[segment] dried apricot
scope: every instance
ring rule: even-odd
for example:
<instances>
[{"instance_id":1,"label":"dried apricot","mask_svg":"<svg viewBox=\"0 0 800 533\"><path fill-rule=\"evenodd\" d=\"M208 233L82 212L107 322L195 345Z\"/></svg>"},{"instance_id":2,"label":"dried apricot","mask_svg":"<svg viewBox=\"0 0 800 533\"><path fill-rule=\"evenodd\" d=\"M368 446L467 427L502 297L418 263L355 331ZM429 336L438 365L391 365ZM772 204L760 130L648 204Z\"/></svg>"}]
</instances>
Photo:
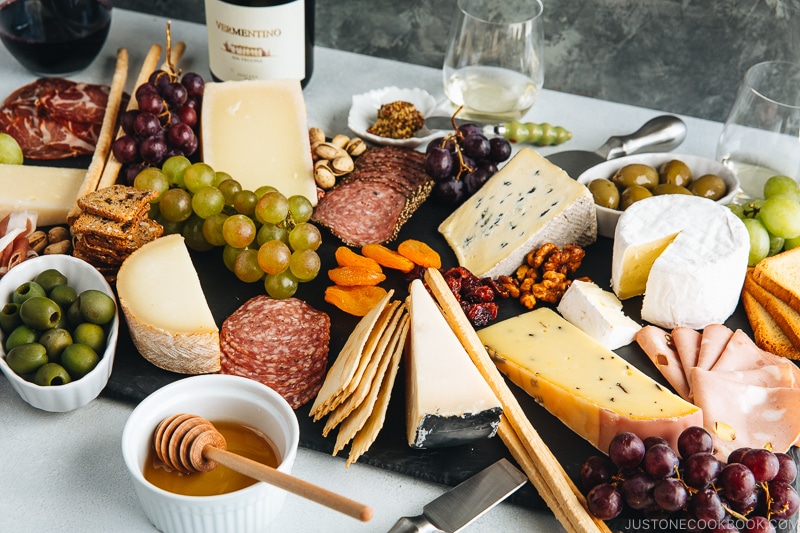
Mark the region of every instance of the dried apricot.
<instances>
[{"instance_id":1,"label":"dried apricot","mask_svg":"<svg viewBox=\"0 0 800 533\"><path fill-rule=\"evenodd\" d=\"M380 302L384 298L387 293L386 289L379 286L367 286L367 285L347 287L338 285L334 285L326 288L324 295L325 301L335 306L346 313L356 316L364 316Z\"/></svg>"},{"instance_id":2,"label":"dried apricot","mask_svg":"<svg viewBox=\"0 0 800 533\"><path fill-rule=\"evenodd\" d=\"M390 249L383 245L375 243L364 245L361 249L362 254L367 257L373 259L382 266L388 268L398 270L404 273L410 272L415 266L414 262L395 251Z\"/></svg>"},{"instance_id":3,"label":"dried apricot","mask_svg":"<svg viewBox=\"0 0 800 533\"><path fill-rule=\"evenodd\" d=\"M335 252L335 258L339 267L352 266L364 267L378 272L382 272L382 268L374 259L366 257L357 253L345 246L339 246Z\"/></svg>"},{"instance_id":4,"label":"dried apricot","mask_svg":"<svg viewBox=\"0 0 800 533\"><path fill-rule=\"evenodd\" d=\"M441 259L438 253L425 243L421 241L413 239L407 239L398 245L397 252L416 264L426 268L441 268Z\"/></svg>"},{"instance_id":5,"label":"dried apricot","mask_svg":"<svg viewBox=\"0 0 800 533\"><path fill-rule=\"evenodd\" d=\"M350 266L332 268L328 272L328 276L335 284L345 286L376 285L387 278L382 272L378 272L364 267Z\"/></svg>"}]
</instances>

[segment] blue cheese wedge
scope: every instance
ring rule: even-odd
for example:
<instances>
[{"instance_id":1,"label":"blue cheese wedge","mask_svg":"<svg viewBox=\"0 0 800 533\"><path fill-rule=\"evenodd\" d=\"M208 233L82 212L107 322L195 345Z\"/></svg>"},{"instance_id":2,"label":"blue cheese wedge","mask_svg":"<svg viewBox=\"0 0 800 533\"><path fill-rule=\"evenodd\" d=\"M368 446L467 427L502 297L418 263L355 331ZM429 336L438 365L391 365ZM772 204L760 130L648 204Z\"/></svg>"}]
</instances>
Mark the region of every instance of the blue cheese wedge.
<instances>
[{"instance_id":1,"label":"blue cheese wedge","mask_svg":"<svg viewBox=\"0 0 800 533\"><path fill-rule=\"evenodd\" d=\"M565 172L542 157L533 149L523 148L476 192L441 223L438 229L455 253L460 265L480 277L494 277L511 274L523 261L525 254L549 242L561 247L567 244L574 243L584 246L596 241L597 227L595 206L592 195L585 186L570 178Z\"/></svg>"},{"instance_id":2,"label":"blue cheese wedge","mask_svg":"<svg viewBox=\"0 0 800 533\"><path fill-rule=\"evenodd\" d=\"M441 313L422 281L416 280L411 283L409 300L410 322L410 348L407 359L407 431L409 447L418 448L428 448L460 445L475 440L494 436L498 428L502 407L497 397L484 379Z\"/></svg>"}]
</instances>

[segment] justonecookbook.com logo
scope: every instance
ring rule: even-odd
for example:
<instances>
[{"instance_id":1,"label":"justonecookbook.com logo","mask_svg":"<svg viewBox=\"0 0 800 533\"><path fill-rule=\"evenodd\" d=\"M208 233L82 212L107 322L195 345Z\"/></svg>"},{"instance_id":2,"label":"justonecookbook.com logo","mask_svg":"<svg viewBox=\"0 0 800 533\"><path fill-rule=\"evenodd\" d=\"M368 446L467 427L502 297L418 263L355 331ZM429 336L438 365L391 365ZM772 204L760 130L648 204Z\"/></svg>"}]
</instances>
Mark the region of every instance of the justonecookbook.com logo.
<instances>
[{"instance_id":1,"label":"justonecookbook.com logo","mask_svg":"<svg viewBox=\"0 0 800 533\"><path fill-rule=\"evenodd\" d=\"M624 531L631 531L714 531L720 524L719 522L689 518L657 518L649 519L643 518L641 519L631 519L624 521ZM776 531L783 531L792 526L789 520L782 519L780 520L770 520ZM748 520L732 518L725 523L730 523L739 530L743 529L747 526Z\"/></svg>"}]
</instances>

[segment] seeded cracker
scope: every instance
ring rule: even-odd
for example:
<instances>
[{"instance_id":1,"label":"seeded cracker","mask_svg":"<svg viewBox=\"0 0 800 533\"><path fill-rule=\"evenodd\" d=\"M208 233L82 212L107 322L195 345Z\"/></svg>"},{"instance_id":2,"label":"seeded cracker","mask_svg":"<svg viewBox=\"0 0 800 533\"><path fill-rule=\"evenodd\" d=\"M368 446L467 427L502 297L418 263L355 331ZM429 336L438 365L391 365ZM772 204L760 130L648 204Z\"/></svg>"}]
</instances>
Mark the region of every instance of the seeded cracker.
<instances>
[{"instance_id":1,"label":"seeded cracker","mask_svg":"<svg viewBox=\"0 0 800 533\"><path fill-rule=\"evenodd\" d=\"M78 205L84 212L118 222L128 222L141 220L147 213L150 200L156 197L158 193L150 190L143 190L121 185L113 185L86 195L78 199Z\"/></svg>"}]
</instances>

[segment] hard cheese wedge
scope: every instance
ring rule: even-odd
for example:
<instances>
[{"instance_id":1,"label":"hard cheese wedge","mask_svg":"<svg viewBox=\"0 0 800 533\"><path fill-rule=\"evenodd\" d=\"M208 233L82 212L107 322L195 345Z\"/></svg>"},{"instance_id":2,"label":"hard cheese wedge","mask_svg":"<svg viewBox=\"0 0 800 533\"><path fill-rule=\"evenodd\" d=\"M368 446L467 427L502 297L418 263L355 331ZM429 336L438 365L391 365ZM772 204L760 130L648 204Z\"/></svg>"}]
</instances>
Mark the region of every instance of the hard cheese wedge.
<instances>
[{"instance_id":1,"label":"hard cheese wedge","mask_svg":"<svg viewBox=\"0 0 800 533\"><path fill-rule=\"evenodd\" d=\"M126 259L119 270L117 281L117 287L120 305L125 315L134 344L143 357L155 365L169 371L187 374L213 373L220 369L220 353L218 329L207 303L197 275L182 236L173 234L145 244Z\"/></svg>"},{"instance_id":2,"label":"hard cheese wedge","mask_svg":"<svg viewBox=\"0 0 800 533\"><path fill-rule=\"evenodd\" d=\"M650 378L613 352L605 348L549 308L542 308L493 324L477 332L500 370L570 428L602 451L607 452L610 441L620 432L631 431L642 437L662 436L675 448L680 431L692 425L702 426L702 413L700 409L682 399Z\"/></svg>"},{"instance_id":3,"label":"hard cheese wedge","mask_svg":"<svg viewBox=\"0 0 800 533\"><path fill-rule=\"evenodd\" d=\"M458 445L478 439L490 437L496 433L502 411L501 404L474 364L456 336L449 326L422 282L416 279L410 286L410 349L407 359L407 430L409 446L416 448L428 448Z\"/></svg>"},{"instance_id":4,"label":"hard cheese wedge","mask_svg":"<svg viewBox=\"0 0 800 533\"><path fill-rule=\"evenodd\" d=\"M550 241L560 247L572 243L586 245L596 241L597 229L595 205L591 194L585 186L570 178L565 172L542 157L533 149L523 148L476 192L437 227L454 251L460 264L479 277L509 275L521 264L526 253Z\"/></svg>"},{"instance_id":5,"label":"hard cheese wedge","mask_svg":"<svg viewBox=\"0 0 800 533\"><path fill-rule=\"evenodd\" d=\"M217 171L227 172L247 190L254 191L264 185L275 186L284 196L303 195L316 205L317 201L316 186L314 180L305 104L299 82L295 80L241 80L206 84L202 109L201 131L203 160Z\"/></svg>"},{"instance_id":6,"label":"hard cheese wedge","mask_svg":"<svg viewBox=\"0 0 800 533\"><path fill-rule=\"evenodd\" d=\"M86 169L74 169L25 165L16 165L0 164L0 219L13 211L26 209L38 212L38 225L43 226L65 224L68 212L75 203L77 195L86 173Z\"/></svg>"}]
</instances>

